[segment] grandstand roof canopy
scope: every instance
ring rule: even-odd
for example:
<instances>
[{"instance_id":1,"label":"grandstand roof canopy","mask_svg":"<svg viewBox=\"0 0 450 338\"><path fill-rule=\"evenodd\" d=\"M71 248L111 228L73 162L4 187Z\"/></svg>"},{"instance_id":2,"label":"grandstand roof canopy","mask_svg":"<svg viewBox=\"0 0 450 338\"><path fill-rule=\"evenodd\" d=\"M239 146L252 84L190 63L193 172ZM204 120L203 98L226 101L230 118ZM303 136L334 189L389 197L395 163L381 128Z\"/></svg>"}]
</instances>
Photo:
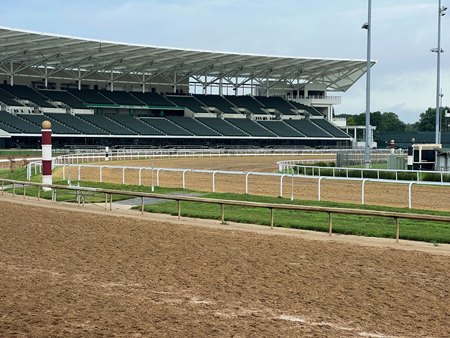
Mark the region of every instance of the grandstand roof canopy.
<instances>
[{"instance_id":1,"label":"grandstand roof canopy","mask_svg":"<svg viewBox=\"0 0 450 338\"><path fill-rule=\"evenodd\" d=\"M242 82L252 79L264 83L266 78L272 81L285 81L292 84L313 82L325 84L329 90L346 91L366 72L366 60L289 57L231 53L170 48L96 40L34 32L0 27L0 74L11 76L18 75L77 80L97 80L101 77L107 80L119 81L125 77L136 83L150 83L152 78L163 77L176 84L191 77L208 77L209 85L221 78L240 78Z\"/></svg>"}]
</instances>

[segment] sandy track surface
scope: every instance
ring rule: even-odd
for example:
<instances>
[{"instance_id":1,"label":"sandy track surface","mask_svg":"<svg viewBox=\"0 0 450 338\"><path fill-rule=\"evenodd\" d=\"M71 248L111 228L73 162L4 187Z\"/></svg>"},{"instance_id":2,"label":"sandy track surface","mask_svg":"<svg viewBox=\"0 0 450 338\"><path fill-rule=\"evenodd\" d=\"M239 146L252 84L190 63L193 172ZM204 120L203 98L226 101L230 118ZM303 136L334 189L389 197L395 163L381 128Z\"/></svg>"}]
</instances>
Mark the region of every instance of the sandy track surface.
<instances>
[{"instance_id":1,"label":"sandy track surface","mask_svg":"<svg viewBox=\"0 0 450 338\"><path fill-rule=\"evenodd\" d=\"M197 158L153 159L135 161L115 162L108 162L107 165L117 165L143 167L153 167L195 169L224 170L251 171L256 172L276 172L278 168L276 162L281 160L296 159L312 159L323 160L329 156L316 157L286 156L261 156L259 157L213 157ZM249 175L249 194L268 196L280 196L282 189L283 197L289 197L293 195L295 199L318 200L318 179L284 177L281 190L279 177ZM403 184L367 182L365 190L365 204L398 207L408 207L408 184ZM414 185L412 190L413 208L420 209L450 211L450 188L437 186L422 186ZM323 179L321 185L321 201L335 201L361 204L362 192L361 182L351 181L335 181ZM232 175L216 174L215 179L215 192L222 192L245 193L245 175ZM212 192L212 174L186 172L185 178L187 189ZM182 173L160 171L160 186L178 188L182 188ZM106 182L122 183L122 169L104 169L102 179ZM99 169L93 168L83 168L81 172L81 180L99 181ZM138 184L138 171L127 170L125 184ZM152 179L151 171L142 171L142 184L151 185ZM55 175L59 177L63 177L60 169ZM72 174L72 180L76 179L76 169ZM152 181L156 184L156 176L154 172ZM66 168L66 178L69 172Z\"/></svg>"},{"instance_id":2,"label":"sandy track surface","mask_svg":"<svg viewBox=\"0 0 450 338\"><path fill-rule=\"evenodd\" d=\"M125 336L129 337L152 336L222 336L363 337L450 337L448 300L450 296L450 256L345 243L305 239L298 235L290 235L228 228L211 221L215 226L192 225L188 222L161 222L157 216L135 217L117 217L100 210L76 209L41 201L39 205L28 199L12 202L2 197L0 203L0 336L30 336L37 337L60 336Z\"/></svg>"}]
</instances>

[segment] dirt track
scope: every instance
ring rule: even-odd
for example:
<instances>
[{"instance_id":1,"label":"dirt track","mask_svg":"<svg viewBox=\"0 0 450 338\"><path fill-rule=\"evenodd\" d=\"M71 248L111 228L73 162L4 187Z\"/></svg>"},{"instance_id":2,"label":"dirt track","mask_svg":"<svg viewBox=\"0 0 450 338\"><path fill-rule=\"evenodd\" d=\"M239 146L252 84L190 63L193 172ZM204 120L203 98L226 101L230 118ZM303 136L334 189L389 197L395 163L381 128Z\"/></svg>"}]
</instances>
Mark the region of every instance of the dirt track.
<instances>
[{"instance_id":1,"label":"dirt track","mask_svg":"<svg viewBox=\"0 0 450 338\"><path fill-rule=\"evenodd\" d=\"M398 337L449 337L450 261L447 256L331 242L307 240L294 236L274 235L159 222L146 218L117 217L98 211L94 214L61 209L43 201L39 207L30 202L23 213L23 205L2 200L0 206L0 336L125 336L129 337L152 336L220 336L373 337L391 336Z\"/></svg>"},{"instance_id":2,"label":"dirt track","mask_svg":"<svg viewBox=\"0 0 450 338\"><path fill-rule=\"evenodd\" d=\"M298 159L302 157L282 156L261 156L259 157L221 157L161 159L119 162L109 162L108 165L118 165L142 167L153 167L195 169L224 170L252 171L257 172L277 172L276 162L285 159ZM399 207L408 207L408 184L381 183L367 182L365 190L365 204ZM441 210L450 211L450 195L448 187L430 186L421 186L415 185L412 190L413 202L412 207L418 209ZM324 179L321 184L321 201L336 201L361 204L361 182L335 181ZM283 181L283 197L289 197L292 192L296 199L317 200L318 194L318 188L317 179L291 178L287 176ZM280 196L280 177L274 177L249 175L249 193L257 195ZM245 175L229 175L217 174L215 188L217 192L226 192L245 193ZM186 172L186 189L206 191L212 191L212 174ZM182 173L160 171L160 186L182 188ZM122 182L122 169L104 169L102 179L106 182ZM92 168L82 168L81 180L99 180L99 170ZM132 184L138 184L138 171L127 170L125 183ZM142 174L142 184L151 185L151 171L144 170ZM76 170L74 169L72 180L76 179ZM153 174L154 184L156 184L156 173ZM59 171L56 176L60 178L63 174ZM304 159L311 159L311 157L304 157ZM323 156L317 160L323 160ZM68 172L66 168L66 176Z\"/></svg>"}]
</instances>

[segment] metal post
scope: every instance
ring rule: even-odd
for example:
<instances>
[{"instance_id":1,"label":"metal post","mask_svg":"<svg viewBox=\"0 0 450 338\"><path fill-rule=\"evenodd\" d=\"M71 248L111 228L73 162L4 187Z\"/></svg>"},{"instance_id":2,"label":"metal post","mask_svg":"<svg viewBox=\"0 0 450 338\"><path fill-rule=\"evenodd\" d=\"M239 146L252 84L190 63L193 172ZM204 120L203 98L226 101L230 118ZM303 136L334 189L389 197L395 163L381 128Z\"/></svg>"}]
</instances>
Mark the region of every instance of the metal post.
<instances>
[{"instance_id":1,"label":"metal post","mask_svg":"<svg viewBox=\"0 0 450 338\"><path fill-rule=\"evenodd\" d=\"M441 6L441 0L439 0L438 3L438 44L437 48L433 48L432 51L437 53L437 70L436 93L436 123L435 130L436 128L435 143L437 144L441 144L441 135L440 100L440 64L441 54L443 51L441 48L441 17L444 16L447 9L445 6Z\"/></svg>"},{"instance_id":2,"label":"metal post","mask_svg":"<svg viewBox=\"0 0 450 338\"><path fill-rule=\"evenodd\" d=\"M328 213L328 217L329 215L328 219L329 233L330 237L332 234L332 230L333 222L332 213L330 213L332 212Z\"/></svg>"},{"instance_id":3,"label":"metal post","mask_svg":"<svg viewBox=\"0 0 450 338\"><path fill-rule=\"evenodd\" d=\"M396 243L400 242L399 241L399 218L395 218L396 222Z\"/></svg>"},{"instance_id":4,"label":"metal post","mask_svg":"<svg viewBox=\"0 0 450 338\"><path fill-rule=\"evenodd\" d=\"M141 214L144 214L144 199L141 195Z\"/></svg>"},{"instance_id":5,"label":"metal post","mask_svg":"<svg viewBox=\"0 0 450 338\"><path fill-rule=\"evenodd\" d=\"M270 208L271 220L271 229L273 229L274 221L274 212L273 208Z\"/></svg>"},{"instance_id":6,"label":"metal post","mask_svg":"<svg viewBox=\"0 0 450 338\"><path fill-rule=\"evenodd\" d=\"M181 204L180 200L177 200L178 212L178 219L182 218L181 217Z\"/></svg>"},{"instance_id":7,"label":"metal post","mask_svg":"<svg viewBox=\"0 0 450 338\"><path fill-rule=\"evenodd\" d=\"M225 205L221 204L221 224L226 224L225 220L224 211L224 206Z\"/></svg>"},{"instance_id":8,"label":"metal post","mask_svg":"<svg viewBox=\"0 0 450 338\"><path fill-rule=\"evenodd\" d=\"M367 29L367 61L366 86L366 101L365 124L365 148L364 159L366 168L370 168L371 164L370 152L371 140L370 115L370 84L371 52L371 0L368 0L368 21L364 24L362 28Z\"/></svg>"},{"instance_id":9,"label":"metal post","mask_svg":"<svg viewBox=\"0 0 450 338\"><path fill-rule=\"evenodd\" d=\"M412 186L414 183L415 182L411 182L409 183L408 196L408 208L411 209L412 207Z\"/></svg>"}]
</instances>

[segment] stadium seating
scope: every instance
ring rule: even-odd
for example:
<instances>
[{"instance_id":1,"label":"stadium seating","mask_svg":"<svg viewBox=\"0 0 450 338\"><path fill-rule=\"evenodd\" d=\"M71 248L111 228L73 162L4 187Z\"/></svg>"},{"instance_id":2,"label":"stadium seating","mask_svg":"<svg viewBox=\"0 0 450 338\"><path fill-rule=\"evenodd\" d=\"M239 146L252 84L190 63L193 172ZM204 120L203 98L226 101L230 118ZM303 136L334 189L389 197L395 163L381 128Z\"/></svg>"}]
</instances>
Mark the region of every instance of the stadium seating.
<instances>
[{"instance_id":1,"label":"stadium seating","mask_svg":"<svg viewBox=\"0 0 450 338\"><path fill-rule=\"evenodd\" d=\"M46 108L54 108L56 107L47 102L43 96L29 87L21 85L16 85L12 86L4 84L0 85L0 89L9 92L13 96L19 99L31 101L38 106Z\"/></svg>"},{"instance_id":2,"label":"stadium seating","mask_svg":"<svg viewBox=\"0 0 450 338\"><path fill-rule=\"evenodd\" d=\"M0 88L0 102L1 102L9 106L23 106L21 103L17 102L11 94L6 91L5 91Z\"/></svg>"},{"instance_id":3,"label":"stadium seating","mask_svg":"<svg viewBox=\"0 0 450 338\"><path fill-rule=\"evenodd\" d=\"M137 134L137 133L126 127L117 123L117 122L113 121L105 116L101 115L93 114L79 114L78 117L94 125L99 128L106 130L109 134L124 135L133 135Z\"/></svg>"},{"instance_id":4,"label":"stadium seating","mask_svg":"<svg viewBox=\"0 0 450 338\"><path fill-rule=\"evenodd\" d=\"M39 92L48 98L53 101L60 102L61 102L68 106L72 108L79 109L87 109L86 105L74 96L70 94L66 91L52 90L39 90Z\"/></svg>"},{"instance_id":5,"label":"stadium seating","mask_svg":"<svg viewBox=\"0 0 450 338\"><path fill-rule=\"evenodd\" d=\"M57 120L52 119L45 115L41 114L18 114L17 116L22 118L23 119L35 124L40 127L41 125L44 120L49 119L52 123L52 133L57 134L80 134L82 133L78 131L57 121Z\"/></svg>"},{"instance_id":6,"label":"stadium seating","mask_svg":"<svg viewBox=\"0 0 450 338\"><path fill-rule=\"evenodd\" d=\"M202 118L200 117L195 119L215 130L219 133L225 136L247 137L250 136L250 135L237 128L237 127L226 121L222 119L218 118Z\"/></svg>"},{"instance_id":7,"label":"stadium seating","mask_svg":"<svg viewBox=\"0 0 450 338\"><path fill-rule=\"evenodd\" d=\"M234 96L228 95L230 96L225 96L226 99L231 102L236 106L240 108L245 108L250 112L254 114L270 114L263 110L264 106L264 105L254 99L253 97L249 96Z\"/></svg>"},{"instance_id":8,"label":"stadium seating","mask_svg":"<svg viewBox=\"0 0 450 338\"><path fill-rule=\"evenodd\" d=\"M259 121L258 123L262 125L266 128L270 130L279 136L284 137L304 137L305 135L301 133L284 122L282 121Z\"/></svg>"},{"instance_id":9,"label":"stadium seating","mask_svg":"<svg viewBox=\"0 0 450 338\"><path fill-rule=\"evenodd\" d=\"M172 117L168 117L166 118L179 126L180 126L197 136L220 136L221 134L214 130L206 126L199 122L195 119L190 117L178 116L174 116Z\"/></svg>"},{"instance_id":10,"label":"stadium seating","mask_svg":"<svg viewBox=\"0 0 450 338\"><path fill-rule=\"evenodd\" d=\"M111 114L106 115L111 119L122 125L123 125L141 135L162 135L165 134L136 118L132 116L127 115Z\"/></svg>"},{"instance_id":11,"label":"stadium seating","mask_svg":"<svg viewBox=\"0 0 450 338\"><path fill-rule=\"evenodd\" d=\"M191 96L182 96L168 95L167 98L178 106L187 108L195 113L204 113L209 112L203 108L204 104L197 100L195 97Z\"/></svg>"},{"instance_id":12,"label":"stadium seating","mask_svg":"<svg viewBox=\"0 0 450 338\"><path fill-rule=\"evenodd\" d=\"M81 89L83 90L73 89L68 89L67 91L71 94L75 96L82 101L87 104L100 104L111 105L115 103L112 101L100 94L100 92L93 90Z\"/></svg>"},{"instance_id":13,"label":"stadium seating","mask_svg":"<svg viewBox=\"0 0 450 338\"><path fill-rule=\"evenodd\" d=\"M77 130L83 134L94 135L101 135L108 134L107 132L83 120L76 116L70 114L52 113L46 113L45 115L52 121L56 121L62 124L68 125L72 128Z\"/></svg>"},{"instance_id":14,"label":"stadium seating","mask_svg":"<svg viewBox=\"0 0 450 338\"><path fill-rule=\"evenodd\" d=\"M113 92L105 90L103 90L99 92L110 100L119 105L140 106L146 105L145 104L129 93L125 91L113 91Z\"/></svg>"},{"instance_id":15,"label":"stadium seating","mask_svg":"<svg viewBox=\"0 0 450 338\"><path fill-rule=\"evenodd\" d=\"M303 119L301 120L285 120L285 122L302 133L303 134L308 137L330 138L333 136L320 128L315 124L308 119Z\"/></svg>"},{"instance_id":16,"label":"stadium seating","mask_svg":"<svg viewBox=\"0 0 450 338\"><path fill-rule=\"evenodd\" d=\"M40 123L38 125L31 123L28 121L23 119L19 116L14 115L9 113L5 111L0 111L0 122L4 125L9 126L10 128L9 132L14 132L13 128L16 129L23 133L30 134L38 134L41 132Z\"/></svg>"},{"instance_id":17,"label":"stadium seating","mask_svg":"<svg viewBox=\"0 0 450 338\"><path fill-rule=\"evenodd\" d=\"M296 115L296 113L291 109L295 109L295 107L285 100L283 98L279 97L256 96L255 99L262 103L265 107L275 109L284 115Z\"/></svg>"},{"instance_id":18,"label":"stadium seating","mask_svg":"<svg viewBox=\"0 0 450 338\"><path fill-rule=\"evenodd\" d=\"M10 133L18 133L22 132L20 130L6 124L0 121L0 130ZM1 111L0 113L1 115Z\"/></svg>"},{"instance_id":19,"label":"stadium seating","mask_svg":"<svg viewBox=\"0 0 450 338\"><path fill-rule=\"evenodd\" d=\"M193 96L204 104L205 106L210 107L214 107L221 111L221 112L229 114L237 114L237 111L233 109L233 104L225 99L225 98L219 95L206 95L194 94Z\"/></svg>"},{"instance_id":20,"label":"stadium seating","mask_svg":"<svg viewBox=\"0 0 450 338\"><path fill-rule=\"evenodd\" d=\"M249 119L239 118L230 118L224 120L228 122L252 136L257 137L273 137L277 136L276 134L268 130L262 126L255 122Z\"/></svg>"},{"instance_id":21,"label":"stadium seating","mask_svg":"<svg viewBox=\"0 0 450 338\"><path fill-rule=\"evenodd\" d=\"M324 119L311 119L311 123L312 122L332 135L336 137L345 138L349 138L350 136L343 131L338 127L334 125L328 121Z\"/></svg>"},{"instance_id":22,"label":"stadium seating","mask_svg":"<svg viewBox=\"0 0 450 338\"><path fill-rule=\"evenodd\" d=\"M315 108L314 107L299 103L294 101L290 101L289 103L298 109L307 111L310 115L314 116L318 116L323 117L323 115Z\"/></svg>"},{"instance_id":23,"label":"stadium seating","mask_svg":"<svg viewBox=\"0 0 450 338\"><path fill-rule=\"evenodd\" d=\"M166 107L175 106L175 104L171 102L163 96L155 92L144 92L146 93L138 92L130 92L130 94L146 104L146 105L150 106L159 107Z\"/></svg>"},{"instance_id":24,"label":"stadium seating","mask_svg":"<svg viewBox=\"0 0 450 338\"><path fill-rule=\"evenodd\" d=\"M141 120L151 126L163 132L164 134L172 136L193 136L193 133L192 133L188 131L168 120L164 118L156 118L142 117Z\"/></svg>"}]
</instances>

